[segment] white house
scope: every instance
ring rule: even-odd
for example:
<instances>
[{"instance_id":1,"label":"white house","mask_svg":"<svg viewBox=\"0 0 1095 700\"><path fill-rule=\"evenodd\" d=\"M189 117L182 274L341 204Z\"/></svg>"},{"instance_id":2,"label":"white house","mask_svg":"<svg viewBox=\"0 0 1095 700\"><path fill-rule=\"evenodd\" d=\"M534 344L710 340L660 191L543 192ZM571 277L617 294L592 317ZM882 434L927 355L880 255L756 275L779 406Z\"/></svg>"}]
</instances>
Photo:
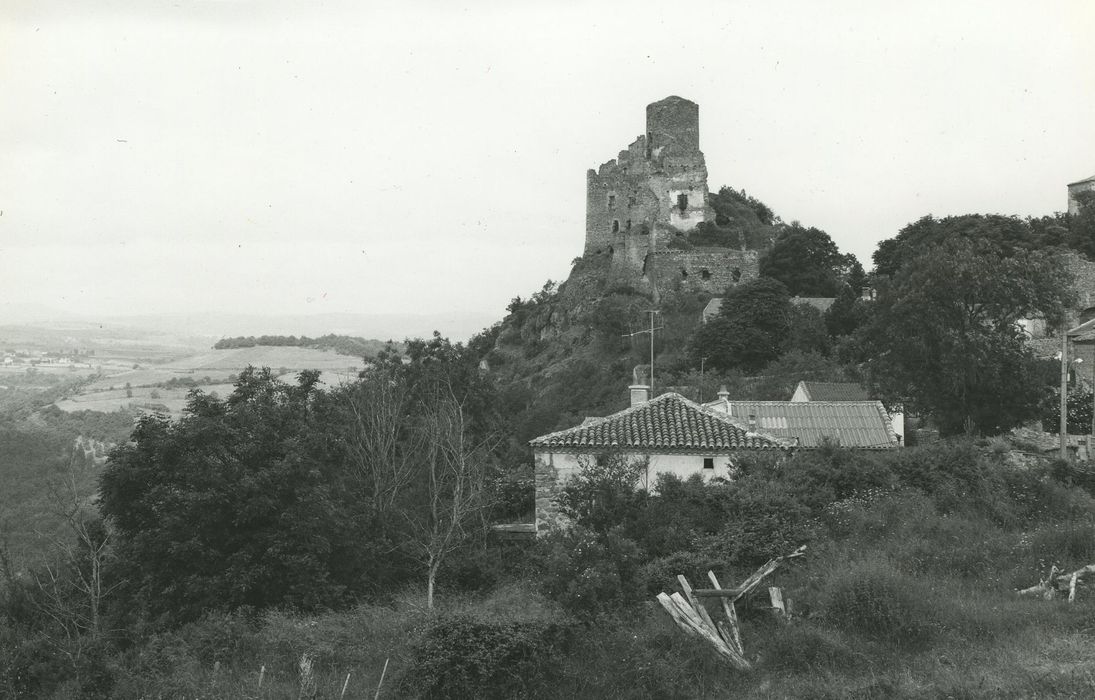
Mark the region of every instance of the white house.
<instances>
[{"instance_id":1,"label":"white house","mask_svg":"<svg viewBox=\"0 0 1095 700\"><path fill-rule=\"evenodd\" d=\"M605 417L588 419L580 425L530 440L535 460L536 486L536 526L539 533L561 518L555 500L565 482L579 472L583 458L593 458L600 454L617 453L626 458L647 459L646 472L640 476L638 487L651 488L660 474L673 474L683 479L699 473L706 480L733 476L736 461L742 453L785 449L794 445L794 440L785 440L752 430L741 420L707 408L676 393L667 393L648 401L649 387L635 384L631 389L631 407Z\"/></svg>"}]
</instances>

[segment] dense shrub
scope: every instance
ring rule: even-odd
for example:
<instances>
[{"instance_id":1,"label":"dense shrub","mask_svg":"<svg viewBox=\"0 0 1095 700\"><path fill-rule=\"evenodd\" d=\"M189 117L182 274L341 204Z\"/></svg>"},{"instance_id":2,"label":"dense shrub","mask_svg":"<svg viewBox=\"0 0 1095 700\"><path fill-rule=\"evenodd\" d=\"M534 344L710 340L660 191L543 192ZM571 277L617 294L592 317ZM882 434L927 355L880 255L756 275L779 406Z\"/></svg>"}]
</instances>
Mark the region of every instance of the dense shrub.
<instances>
[{"instance_id":1,"label":"dense shrub","mask_svg":"<svg viewBox=\"0 0 1095 700\"><path fill-rule=\"evenodd\" d=\"M587 616L620 608L636 601L641 596L636 579L641 559L639 546L616 531L598 534L579 525L569 531L553 533L540 542L535 555L540 581L545 593L573 615Z\"/></svg>"},{"instance_id":2,"label":"dense shrub","mask_svg":"<svg viewBox=\"0 0 1095 700\"><path fill-rule=\"evenodd\" d=\"M676 576L682 574L696 586L707 587L707 571L714 571L719 575L726 561L715 558L704 552L680 551L647 562L641 566L637 573L636 580L638 588L647 596L653 596L660 592L675 590L679 587Z\"/></svg>"},{"instance_id":3,"label":"dense shrub","mask_svg":"<svg viewBox=\"0 0 1095 700\"><path fill-rule=\"evenodd\" d=\"M571 635L570 626L538 621L506 622L485 622L466 616L439 617L430 623L413 649L412 665L402 679L403 689L416 697L431 698L514 698L527 697L539 686L564 650Z\"/></svg>"},{"instance_id":4,"label":"dense shrub","mask_svg":"<svg viewBox=\"0 0 1095 700\"><path fill-rule=\"evenodd\" d=\"M941 602L928 587L914 578L899 572L886 560L879 559L858 562L830 573L823 592L822 609L824 619L841 631L889 643L897 647L916 649L932 641L939 631L942 613Z\"/></svg>"}]
</instances>

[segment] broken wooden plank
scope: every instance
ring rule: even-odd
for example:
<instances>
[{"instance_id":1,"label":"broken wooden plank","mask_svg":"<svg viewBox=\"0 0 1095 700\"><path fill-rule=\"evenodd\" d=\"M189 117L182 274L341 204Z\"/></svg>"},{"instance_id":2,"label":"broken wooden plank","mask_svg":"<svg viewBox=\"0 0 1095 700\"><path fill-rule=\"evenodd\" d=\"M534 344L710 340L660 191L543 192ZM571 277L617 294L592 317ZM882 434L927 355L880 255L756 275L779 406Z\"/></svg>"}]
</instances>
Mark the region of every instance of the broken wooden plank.
<instances>
[{"instance_id":1,"label":"broken wooden plank","mask_svg":"<svg viewBox=\"0 0 1095 700\"><path fill-rule=\"evenodd\" d=\"M778 587L769 587L768 592L769 592L770 602L772 609L777 611L781 615L786 615L787 612L784 603L781 589Z\"/></svg>"},{"instance_id":2,"label":"broken wooden plank","mask_svg":"<svg viewBox=\"0 0 1095 700\"><path fill-rule=\"evenodd\" d=\"M724 624L720 623L719 629L724 635L727 642L741 654L744 655L744 653L736 611L734 604L725 598L727 597L721 597L721 604L728 623ZM708 577L715 589L721 589L721 585L713 571L709 570L707 573Z\"/></svg>"},{"instance_id":3,"label":"broken wooden plank","mask_svg":"<svg viewBox=\"0 0 1095 700\"><path fill-rule=\"evenodd\" d=\"M714 623L705 607L693 596L691 586L686 577L679 574L677 577L685 597L689 603L696 611L711 630L717 630Z\"/></svg>"}]
</instances>

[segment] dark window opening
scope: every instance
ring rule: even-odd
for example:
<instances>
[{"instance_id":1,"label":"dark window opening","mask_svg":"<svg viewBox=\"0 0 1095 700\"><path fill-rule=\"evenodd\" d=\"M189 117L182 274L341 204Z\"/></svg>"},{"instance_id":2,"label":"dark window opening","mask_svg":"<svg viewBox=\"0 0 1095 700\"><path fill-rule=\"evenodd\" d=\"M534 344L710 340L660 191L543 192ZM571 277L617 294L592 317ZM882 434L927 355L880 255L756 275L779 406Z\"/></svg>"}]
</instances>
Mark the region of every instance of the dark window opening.
<instances>
[{"instance_id":1,"label":"dark window opening","mask_svg":"<svg viewBox=\"0 0 1095 700\"><path fill-rule=\"evenodd\" d=\"M616 195L614 194L608 194L607 205L609 209L613 209L615 205Z\"/></svg>"},{"instance_id":2,"label":"dark window opening","mask_svg":"<svg viewBox=\"0 0 1095 700\"><path fill-rule=\"evenodd\" d=\"M682 279L687 279L688 277L688 273L686 269L682 268L681 271Z\"/></svg>"},{"instance_id":3,"label":"dark window opening","mask_svg":"<svg viewBox=\"0 0 1095 700\"><path fill-rule=\"evenodd\" d=\"M630 231L632 227L632 222L629 218L627 221L626 219L625 230Z\"/></svg>"},{"instance_id":4,"label":"dark window opening","mask_svg":"<svg viewBox=\"0 0 1095 700\"><path fill-rule=\"evenodd\" d=\"M614 255L614 247L610 246L608 250L609 257Z\"/></svg>"},{"instance_id":5,"label":"dark window opening","mask_svg":"<svg viewBox=\"0 0 1095 700\"><path fill-rule=\"evenodd\" d=\"M629 196L628 201L628 206L633 208L636 204L636 198L633 196Z\"/></svg>"},{"instance_id":6,"label":"dark window opening","mask_svg":"<svg viewBox=\"0 0 1095 700\"><path fill-rule=\"evenodd\" d=\"M742 274L740 268L732 268L731 275L732 279L736 284L740 279Z\"/></svg>"},{"instance_id":7,"label":"dark window opening","mask_svg":"<svg viewBox=\"0 0 1095 700\"><path fill-rule=\"evenodd\" d=\"M613 220L611 230L612 233L616 233L619 232L619 220Z\"/></svg>"},{"instance_id":8,"label":"dark window opening","mask_svg":"<svg viewBox=\"0 0 1095 700\"><path fill-rule=\"evenodd\" d=\"M679 209L683 212L688 206L688 194L679 194L677 198L677 205Z\"/></svg>"},{"instance_id":9,"label":"dark window opening","mask_svg":"<svg viewBox=\"0 0 1095 700\"><path fill-rule=\"evenodd\" d=\"M703 458L703 469L709 469L714 470L714 462L713 458Z\"/></svg>"},{"instance_id":10,"label":"dark window opening","mask_svg":"<svg viewBox=\"0 0 1095 700\"><path fill-rule=\"evenodd\" d=\"M701 275L702 279L707 280L709 280L711 276L711 273L706 269L702 269L701 271Z\"/></svg>"}]
</instances>

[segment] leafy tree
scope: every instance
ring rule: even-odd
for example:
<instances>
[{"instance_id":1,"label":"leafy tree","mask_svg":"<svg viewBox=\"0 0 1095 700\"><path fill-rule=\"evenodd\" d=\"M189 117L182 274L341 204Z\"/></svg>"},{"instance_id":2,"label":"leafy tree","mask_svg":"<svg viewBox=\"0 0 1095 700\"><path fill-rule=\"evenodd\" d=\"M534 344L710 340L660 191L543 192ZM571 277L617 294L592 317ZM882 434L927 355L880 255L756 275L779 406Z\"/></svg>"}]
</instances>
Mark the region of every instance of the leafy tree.
<instances>
[{"instance_id":1,"label":"leafy tree","mask_svg":"<svg viewBox=\"0 0 1095 700\"><path fill-rule=\"evenodd\" d=\"M248 369L241 374L233 393L225 400L192 391L183 417L175 424L159 416L144 417L133 432L132 442L115 449L101 478L101 511L116 528L119 562L132 603L152 616L179 621L193 619L209 609L282 605L313 610L342 603L347 591L360 585L358 545L364 534L356 530L325 435L328 421L317 390L318 372L302 372L295 387L278 382L269 369Z\"/></svg>"},{"instance_id":2,"label":"leafy tree","mask_svg":"<svg viewBox=\"0 0 1095 700\"><path fill-rule=\"evenodd\" d=\"M865 301L861 298L859 285L855 286L847 285L837 296L834 302L826 312L824 318L828 334L834 338L851 335L866 322L870 312L870 302Z\"/></svg>"},{"instance_id":3,"label":"leafy tree","mask_svg":"<svg viewBox=\"0 0 1095 700\"><path fill-rule=\"evenodd\" d=\"M788 317L787 349L803 352L814 352L827 355L831 345L824 318L821 312L814 305L804 304L792 304Z\"/></svg>"},{"instance_id":4,"label":"leafy tree","mask_svg":"<svg viewBox=\"0 0 1095 700\"><path fill-rule=\"evenodd\" d=\"M1001 257L1009 257L1022 251L1028 251L1037 247L1037 241L1029 223L1015 217L992 215L971 214L937 219L928 215L904 227L896 237L880 242L873 256L876 275L892 277L908 262L932 247L957 238L967 239L977 244L981 250L992 252Z\"/></svg>"},{"instance_id":5,"label":"leafy tree","mask_svg":"<svg viewBox=\"0 0 1095 700\"><path fill-rule=\"evenodd\" d=\"M1016 322L1021 318L1042 314L1050 324L1060 323L1070 299L1070 278L1054 252L1014 249L1005 257L998 242L959 237L929 247L904 262L891 281L881 277L873 318L865 330L872 351L871 374L887 398L907 401L914 411L933 415L942 433L977 432L994 435L1036 415L1043 393L1037 368Z\"/></svg>"},{"instance_id":6,"label":"leafy tree","mask_svg":"<svg viewBox=\"0 0 1095 700\"><path fill-rule=\"evenodd\" d=\"M1067 418L1069 434L1078 435L1090 434L1092 429L1093 396L1089 389L1076 387L1069 390L1067 398ZM1045 402L1041 418L1044 430L1051 433L1058 433L1060 426L1060 391L1058 386L1049 400Z\"/></svg>"},{"instance_id":7,"label":"leafy tree","mask_svg":"<svg viewBox=\"0 0 1095 700\"><path fill-rule=\"evenodd\" d=\"M740 368L747 371L758 370L780 355L787 345L789 326L792 309L786 287L780 282L770 278L760 277L730 289L725 293L719 315L697 330L691 341L691 351L694 358L706 357L708 366L718 369Z\"/></svg>"},{"instance_id":8,"label":"leafy tree","mask_svg":"<svg viewBox=\"0 0 1095 700\"><path fill-rule=\"evenodd\" d=\"M778 280L784 284L791 295L822 297L835 297L841 289L858 263L853 255L841 253L827 233L814 227L804 228L796 223L780 232L772 246L759 260L760 274Z\"/></svg>"}]
</instances>

